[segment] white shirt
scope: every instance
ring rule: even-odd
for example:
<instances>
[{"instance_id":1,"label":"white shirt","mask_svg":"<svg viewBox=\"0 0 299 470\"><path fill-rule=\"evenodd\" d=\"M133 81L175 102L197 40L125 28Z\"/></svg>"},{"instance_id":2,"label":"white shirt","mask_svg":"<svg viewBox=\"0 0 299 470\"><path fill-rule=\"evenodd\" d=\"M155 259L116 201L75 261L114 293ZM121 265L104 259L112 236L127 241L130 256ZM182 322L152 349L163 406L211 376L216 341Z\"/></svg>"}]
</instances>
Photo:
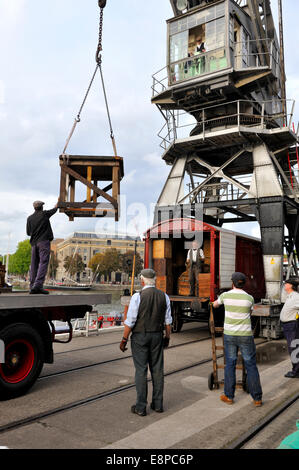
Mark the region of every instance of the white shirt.
<instances>
[{"instance_id":1,"label":"white shirt","mask_svg":"<svg viewBox=\"0 0 299 470\"><path fill-rule=\"evenodd\" d=\"M295 321L296 319L296 315L298 314L299 310L299 293L294 291L287 296L284 306L281 311L280 314L280 321L283 322Z\"/></svg>"},{"instance_id":2,"label":"white shirt","mask_svg":"<svg viewBox=\"0 0 299 470\"><path fill-rule=\"evenodd\" d=\"M135 293L132 297L130 303L127 314L127 317L124 323L126 325L130 328L133 328L135 324L137 319L140 302L140 295L139 293ZM165 294L166 302L165 323L167 325L171 325L172 323L170 300L167 294ZM143 289L150 288L156 286L144 286Z\"/></svg>"},{"instance_id":3,"label":"white shirt","mask_svg":"<svg viewBox=\"0 0 299 470\"><path fill-rule=\"evenodd\" d=\"M192 260L193 263L196 263L197 259L197 249L190 249L188 252L187 257L187 261L190 260ZM204 259L204 253L202 249L199 249L199 254L202 259Z\"/></svg>"}]
</instances>

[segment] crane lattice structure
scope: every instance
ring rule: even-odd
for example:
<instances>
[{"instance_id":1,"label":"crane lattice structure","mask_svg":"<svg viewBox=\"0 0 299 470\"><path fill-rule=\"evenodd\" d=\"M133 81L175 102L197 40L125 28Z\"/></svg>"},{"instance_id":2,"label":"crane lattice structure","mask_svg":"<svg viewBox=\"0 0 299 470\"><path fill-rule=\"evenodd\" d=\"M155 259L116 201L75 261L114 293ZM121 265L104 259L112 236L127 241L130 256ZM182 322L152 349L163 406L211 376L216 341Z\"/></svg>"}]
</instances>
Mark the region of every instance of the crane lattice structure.
<instances>
[{"instance_id":1,"label":"crane lattice structure","mask_svg":"<svg viewBox=\"0 0 299 470\"><path fill-rule=\"evenodd\" d=\"M168 35L167 66L153 76L152 101L164 116L165 123L159 134L163 151L162 159L170 166L170 172L157 203L155 214L155 223L162 219L168 211L189 206L193 215L197 204L202 205L204 222L219 226L229 223L257 221L260 225L267 296L267 302L280 305L284 250L288 258L288 273L298 274L296 253L299 249L298 220L299 201L298 154L298 130L293 123L294 101L285 99L285 78L282 66L282 51L276 33L269 0L169 0L175 16L167 21ZM286 237L285 227L289 230Z\"/></svg>"}]
</instances>

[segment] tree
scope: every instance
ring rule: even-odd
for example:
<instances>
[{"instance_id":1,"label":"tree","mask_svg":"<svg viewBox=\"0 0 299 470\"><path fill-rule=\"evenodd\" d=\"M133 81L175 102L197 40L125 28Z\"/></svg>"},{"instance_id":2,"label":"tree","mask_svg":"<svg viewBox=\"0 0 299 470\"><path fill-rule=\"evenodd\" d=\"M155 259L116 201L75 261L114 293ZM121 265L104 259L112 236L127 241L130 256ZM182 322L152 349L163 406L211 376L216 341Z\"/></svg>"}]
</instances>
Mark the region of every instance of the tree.
<instances>
[{"instance_id":1,"label":"tree","mask_svg":"<svg viewBox=\"0 0 299 470\"><path fill-rule=\"evenodd\" d=\"M82 273L85 269L85 265L83 261L81 256L78 254L73 255L75 256L67 256L64 260L64 267L65 269L71 277L78 273Z\"/></svg>"},{"instance_id":2,"label":"tree","mask_svg":"<svg viewBox=\"0 0 299 470\"><path fill-rule=\"evenodd\" d=\"M59 266L59 261L57 255L52 251L51 251L49 263L48 272L50 277L55 279L58 266Z\"/></svg>"},{"instance_id":3,"label":"tree","mask_svg":"<svg viewBox=\"0 0 299 470\"><path fill-rule=\"evenodd\" d=\"M30 265L31 261L31 246L29 240L25 240L19 243L17 249L15 253L9 257L9 272L21 275L25 275L29 270Z\"/></svg>"},{"instance_id":4,"label":"tree","mask_svg":"<svg viewBox=\"0 0 299 470\"><path fill-rule=\"evenodd\" d=\"M133 265L134 251L132 250L128 250L127 252L121 255L121 267L122 271L130 275L132 274ZM143 261L139 253L137 252L136 251L135 268L135 276L136 276L140 273L143 268Z\"/></svg>"},{"instance_id":5,"label":"tree","mask_svg":"<svg viewBox=\"0 0 299 470\"><path fill-rule=\"evenodd\" d=\"M121 270L121 256L118 250L114 248L106 249L103 253L98 253L92 257L89 263L89 266L92 270L94 274L103 275L108 276L111 272L115 272Z\"/></svg>"},{"instance_id":6,"label":"tree","mask_svg":"<svg viewBox=\"0 0 299 470\"><path fill-rule=\"evenodd\" d=\"M100 267L103 265L104 254L102 253L96 253L91 259L88 265L88 266L92 271L94 274L99 272Z\"/></svg>"}]
</instances>

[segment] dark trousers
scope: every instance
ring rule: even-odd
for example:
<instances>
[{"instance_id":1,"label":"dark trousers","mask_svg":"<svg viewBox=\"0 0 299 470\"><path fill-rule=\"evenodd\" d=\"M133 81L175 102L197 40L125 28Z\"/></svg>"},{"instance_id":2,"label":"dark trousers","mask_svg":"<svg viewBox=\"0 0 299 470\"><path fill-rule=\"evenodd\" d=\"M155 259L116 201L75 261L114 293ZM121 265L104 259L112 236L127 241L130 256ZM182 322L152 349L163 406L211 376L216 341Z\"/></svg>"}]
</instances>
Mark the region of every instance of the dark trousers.
<instances>
[{"instance_id":1,"label":"dark trousers","mask_svg":"<svg viewBox=\"0 0 299 470\"><path fill-rule=\"evenodd\" d=\"M30 274L30 288L42 288L47 272L50 256L50 241L42 241L33 246L32 247L31 261Z\"/></svg>"},{"instance_id":2,"label":"dark trousers","mask_svg":"<svg viewBox=\"0 0 299 470\"><path fill-rule=\"evenodd\" d=\"M136 406L136 410L143 412L146 409L148 389L147 375L149 366L153 387L152 402L155 408L163 408L164 370L163 341L163 334L159 332L149 332L147 333L133 333L131 339L131 346L135 370L135 382L137 395Z\"/></svg>"},{"instance_id":3,"label":"dark trousers","mask_svg":"<svg viewBox=\"0 0 299 470\"><path fill-rule=\"evenodd\" d=\"M298 350L298 341L295 346L294 341L295 339L296 341L296 331L297 321L292 321L283 323L282 324L284 335L287 341L288 349L290 356L292 356L292 354L297 348ZM299 359L298 354L296 355L294 363L292 360L292 371L297 374L299 375Z\"/></svg>"},{"instance_id":4,"label":"dark trousers","mask_svg":"<svg viewBox=\"0 0 299 470\"><path fill-rule=\"evenodd\" d=\"M200 270L198 267L196 263L191 263L191 264L189 268L189 274L190 292L190 296L195 296L196 294L197 289L196 289L198 277Z\"/></svg>"}]
</instances>

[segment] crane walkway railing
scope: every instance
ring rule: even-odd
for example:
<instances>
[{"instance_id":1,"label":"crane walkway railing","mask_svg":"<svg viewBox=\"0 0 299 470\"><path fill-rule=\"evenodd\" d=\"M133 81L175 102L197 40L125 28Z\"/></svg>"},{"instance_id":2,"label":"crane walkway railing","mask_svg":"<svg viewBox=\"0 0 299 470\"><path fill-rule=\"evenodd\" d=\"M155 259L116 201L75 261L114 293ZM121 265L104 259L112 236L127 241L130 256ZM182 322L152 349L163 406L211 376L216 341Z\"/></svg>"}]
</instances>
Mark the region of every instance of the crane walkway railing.
<instances>
[{"instance_id":1,"label":"crane walkway railing","mask_svg":"<svg viewBox=\"0 0 299 470\"><path fill-rule=\"evenodd\" d=\"M239 128L244 127L262 129L274 129L287 127L298 136L299 126L294 131L293 121L295 102L294 100L272 100L259 102L247 100L239 100L210 107L194 109L191 114L181 110L168 110L164 114L166 122L164 124L158 135L161 140L160 146L165 150L178 139L185 139L200 135L203 141L212 131L227 129L235 127ZM286 111L289 106L290 112Z\"/></svg>"}]
</instances>

